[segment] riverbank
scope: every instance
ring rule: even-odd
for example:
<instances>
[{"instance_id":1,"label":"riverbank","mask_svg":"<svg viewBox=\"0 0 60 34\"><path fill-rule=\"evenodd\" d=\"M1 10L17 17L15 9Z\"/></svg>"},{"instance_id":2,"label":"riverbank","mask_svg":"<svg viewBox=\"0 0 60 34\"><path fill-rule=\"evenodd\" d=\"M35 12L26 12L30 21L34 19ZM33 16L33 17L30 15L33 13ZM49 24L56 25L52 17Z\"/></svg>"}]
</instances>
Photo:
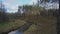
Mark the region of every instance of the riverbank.
<instances>
[{"instance_id":1,"label":"riverbank","mask_svg":"<svg viewBox=\"0 0 60 34\"><path fill-rule=\"evenodd\" d=\"M23 33L25 34L57 34L56 29L57 21L56 17L42 17L44 16L36 17L38 16L34 17L36 16L28 18L30 19L30 21L34 22L35 25L32 25L28 30Z\"/></svg>"},{"instance_id":2,"label":"riverbank","mask_svg":"<svg viewBox=\"0 0 60 34\"><path fill-rule=\"evenodd\" d=\"M0 25L0 33L8 32L19 28L21 26L25 24L23 23L27 23L25 21L17 19L18 20L12 21L14 22L2 23Z\"/></svg>"}]
</instances>

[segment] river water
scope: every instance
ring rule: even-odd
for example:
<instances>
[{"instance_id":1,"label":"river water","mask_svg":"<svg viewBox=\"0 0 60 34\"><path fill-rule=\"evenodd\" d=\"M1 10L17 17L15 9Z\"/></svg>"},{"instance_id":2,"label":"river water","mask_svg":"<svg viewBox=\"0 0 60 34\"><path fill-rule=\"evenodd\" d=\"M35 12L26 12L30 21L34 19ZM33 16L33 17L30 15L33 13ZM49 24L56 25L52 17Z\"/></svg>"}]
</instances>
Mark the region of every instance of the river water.
<instances>
[{"instance_id":1,"label":"river water","mask_svg":"<svg viewBox=\"0 0 60 34\"><path fill-rule=\"evenodd\" d=\"M22 34L22 32L20 32L17 30L13 31L12 31L7 34Z\"/></svg>"}]
</instances>

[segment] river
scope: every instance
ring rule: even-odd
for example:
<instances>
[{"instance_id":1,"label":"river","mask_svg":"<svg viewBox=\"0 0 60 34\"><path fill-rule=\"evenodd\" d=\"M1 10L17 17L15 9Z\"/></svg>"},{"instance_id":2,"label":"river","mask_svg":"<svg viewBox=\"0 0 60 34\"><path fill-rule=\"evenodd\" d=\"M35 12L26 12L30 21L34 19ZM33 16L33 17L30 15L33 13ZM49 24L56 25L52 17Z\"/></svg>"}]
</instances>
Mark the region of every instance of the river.
<instances>
[{"instance_id":1,"label":"river","mask_svg":"<svg viewBox=\"0 0 60 34\"><path fill-rule=\"evenodd\" d=\"M9 32L8 34L21 34L28 29L29 29L29 27L33 24L30 22L28 22L23 25L18 29L14 31Z\"/></svg>"},{"instance_id":2,"label":"river","mask_svg":"<svg viewBox=\"0 0 60 34\"><path fill-rule=\"evenodd\" d=\"M7 34L21 34L23 33L17 30L13 31L12 31Z\"/></svg>"}]
</instances>

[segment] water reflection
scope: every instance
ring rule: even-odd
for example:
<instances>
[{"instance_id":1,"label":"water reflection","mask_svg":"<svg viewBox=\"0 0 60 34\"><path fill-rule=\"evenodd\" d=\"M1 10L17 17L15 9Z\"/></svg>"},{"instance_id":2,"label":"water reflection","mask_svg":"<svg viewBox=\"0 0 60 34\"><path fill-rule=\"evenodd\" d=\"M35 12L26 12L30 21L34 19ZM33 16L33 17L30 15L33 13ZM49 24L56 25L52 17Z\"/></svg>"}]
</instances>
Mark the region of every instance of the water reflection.
<instances>
[{"instance_id":1,"label":"water reflection","mask_svg":"<svg viewBox=\"0 0 60 34\"><path fill-rule=\"evenodd\" d=\"M22 32L20 32L17 30L7 33L10 34L22 34Z\"/></svg>"}]
</instances>

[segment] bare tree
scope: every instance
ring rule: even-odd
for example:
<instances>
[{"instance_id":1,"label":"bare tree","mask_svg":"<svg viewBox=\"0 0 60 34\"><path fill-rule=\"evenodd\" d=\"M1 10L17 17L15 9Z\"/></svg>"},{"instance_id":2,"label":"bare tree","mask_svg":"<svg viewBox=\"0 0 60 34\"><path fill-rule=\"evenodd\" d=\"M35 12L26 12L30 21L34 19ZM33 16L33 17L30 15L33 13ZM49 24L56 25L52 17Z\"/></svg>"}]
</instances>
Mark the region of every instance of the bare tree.
<instances>
[{"instance_id":1,"label":"bare tree","mask_svg":"<svg viewBox=\"0 0 60 34\"><path fill-rule=\"evenodd\" d=\"M5 22L7 19L6 15L7 17L6 12L5 6L1 1L0 3L0 22Z\"/></svg>"}]
</instances>

